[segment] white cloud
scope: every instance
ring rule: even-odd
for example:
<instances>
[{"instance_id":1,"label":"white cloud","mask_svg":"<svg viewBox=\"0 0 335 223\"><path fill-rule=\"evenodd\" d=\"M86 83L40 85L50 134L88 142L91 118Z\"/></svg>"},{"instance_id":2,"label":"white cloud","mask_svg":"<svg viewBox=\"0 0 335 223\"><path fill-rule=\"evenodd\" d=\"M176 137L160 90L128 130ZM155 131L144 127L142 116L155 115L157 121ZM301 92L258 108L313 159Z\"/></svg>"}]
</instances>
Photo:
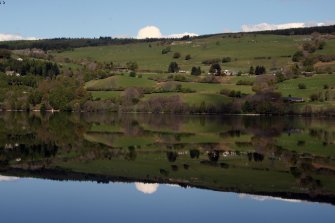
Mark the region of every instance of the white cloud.
<instances>
[{"instance_id":1,"label":"white cloud","mask_svg":"<svg viewBox=\"0 0 335 223\"><path fill-rule=\"evenodd\" d=\"M37 40L37 38L33 37L25 37L21 35L17 34L6 34L0 33L0 41L6 41L21 40Z\"/></svg>"},{"instance_id":2,"label":"white cloud","mask_svg":"<svg viewBox=\"0 0 335 223\"><path fill-rule=\"evenodd\" d=\"M195 37L193 36L198 36L198 34L186 32L185 33L177 34L171 34L165 37L170 38L181 38L188 35L188 36Z\"/></svg>"},{"instance_id":3,"label":"white cloud","mask_svg":"<svg viewBox=\"0 0 335 223\"><path fill-rule=\"evenodd\" d=\"M333 22L310 22L306 23L300 22L292 22L294 23L275 24L263 23L251 25L242 25L241 29L242 29L243 32L253 32L257 31L274 30L286 29L295 28L300 28L316 26L320 26L331 25L335 23Z\"/></svg>"},{"instance_id":4,"label":"white cloud","mask_svg":"<svg viewBox=\"0 0 335 223\"><path fill-rule=\"evenodd\" d=\"M287 29L289 28L301 28L305 27L305 24L303 23L294 23L278 24L260 23L261 24L249 25L242 25L242 27L241 27L243 32L251 32L269 30Z\"/></svg>"},{"instance_id":5,"label":"white cloud","mask_svg":"<svg viewBox=\"0 0 335 223\"><path fill-rule=\"evenodd\" d=\"M138 39L155 38L162 38L162 35L159 28L155 26L147 26L139 30L137 37Z\"/></svg>"},{"instance_id":6,"label":"white cloud","mask_svg":"<svg viewBox=\"0 0 335 223\"><path fill-rule=\"evenodd\" d=\"M154 26L147 26L141 29L140 29L137 35L138 40L139 39L154 38L182 38L182 37L187 35L192 36L198 36L198 34L194 33L190 33L188 32L176 34L163 35L158 27Z\"/></svg>"},{"instance_id":7,"label":"white cloud","mask_svg":"<svg viewBox=\"0 0 335 223\"><path fill-rule=\"evenodd\" d=\"M145 194L152 194L156 192L158 190L159 184L151 184L139 183L135 183L135 186L137 190Z\"/></svg>"}]
</instances>

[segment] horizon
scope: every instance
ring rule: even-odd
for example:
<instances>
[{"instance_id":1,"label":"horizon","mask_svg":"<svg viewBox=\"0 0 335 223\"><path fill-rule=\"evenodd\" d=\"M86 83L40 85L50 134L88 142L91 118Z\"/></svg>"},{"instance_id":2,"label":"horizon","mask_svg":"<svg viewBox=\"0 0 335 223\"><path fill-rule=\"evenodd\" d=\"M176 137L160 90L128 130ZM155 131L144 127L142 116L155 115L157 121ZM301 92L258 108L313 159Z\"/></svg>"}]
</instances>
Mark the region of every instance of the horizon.
<instances>
[{"instance_id":1,"label":"horizon","mask_svg":"<svg viewBox=\"0 0 335 223\"><path fill-rule=\"evenodd\" d=\"M102 0L92 3L87 0L76 0L69 2L62 0L56 2L37 0L22 3L18 0L6 0L4 4L0 4L0 13L5 21L0 29L0 41L17 40L51 39L56 38L95 38L104 37L140 39L151 38L178 38L186 35L198 36L222 33L251 32L258 31L331 25L335 24L335 19L333 15L331 6L335 6L335 2L328 0L317 1L313 0L296 0L292 1L282 0L260 0L249 2L239 0L232 2L213 0L206 2L200 2L191 6L188 2L169 1L167 5L161 6L162 1L144 0L140 2L122 1L112 1ZM245 5L241 9L241 4Z\"/></svg>"}]
</instances>

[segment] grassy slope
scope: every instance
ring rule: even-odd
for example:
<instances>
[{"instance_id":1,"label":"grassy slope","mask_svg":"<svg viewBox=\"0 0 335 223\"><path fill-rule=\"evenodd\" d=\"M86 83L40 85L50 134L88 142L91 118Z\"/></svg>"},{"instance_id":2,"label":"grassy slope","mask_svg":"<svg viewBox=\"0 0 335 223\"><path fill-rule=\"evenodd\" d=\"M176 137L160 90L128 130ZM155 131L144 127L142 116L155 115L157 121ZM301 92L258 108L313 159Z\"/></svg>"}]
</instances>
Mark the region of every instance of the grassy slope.
<instances>
[{"instance_id":1,"label":"grassy slope","mask_svg":"<svg viewBox=\"0 0 335 223\"><path fill-rule=\"evenodd\" d=\"M203 60L215 58L221 58L225 56L230 56L234 61L222 65L223 69L231 69L235 71L242 71L247 72L250 66L265 65L268 71L273 67L280 67L287 64L291 61L290 57L304 41L308 40L309 36L288 36L266 35L245 35L241 38L237 38L217 36L201 39L196 39L191 42L186 41L175 42L168 45L163 45L159 42L150 44L144 43L97 47L88 47L53 54L58 59L70 58L76 62L86 58L102 62L108 62L112 61L117 65L124 65L129 61L137 61L141 70L161 71L166 72L168 65L171 61L177 61L182 70L190 71L192 66L201 66L206 74L209 67L202 64ZM198 78L187 74L187 78L193 82L178 82L182 87L197 91L193 93L186 94L178 93L184 102L198 105L204 101L210 104L218 104L232 100L224 96L218 94L223 89L239 91L246 94L253 94L251 86L240 86L236 85L238 80L254 80L256 77L224 77L221 84L213 84L199 83L195 82ZM88 89L93 88L106 91L96 92L92 92L93 98L108 99L117 99L121 96L121 91L109 91L113 89L132 87L139 87L157 89L161 83L150 79L159 77L160 78L167 79L168 74L152 74L142 74L143 78L134 78L126 76L116 76L101 80L96 80L85 83ZM308 102L310 95L314 93L323 92L323 87L326 83L331 86L335 81L334 75L317 75L309 79L303 77L278 84L278 90L285 96L291 95L295 97L302 97ZM324 50L315 52L315 54L334 54L335 50L335 39L328 40ZM143 100L157 96L168 96L178 94L176 93L164 93L156 94L146 95ZM312 103L313 107L318 108L325 106L332 106L334 102L327 102L321 103ZM162 55L161 50L170 45L173 51L166 55ZM180 52L183 56L179 59L172 59L173 52ZM304 90L298 90L298 83L304 83L308 88ZM190 61L184 61L185 54L191 54L192 58ZM304 107L305 103L295 106L299 109ZM257 59L257 57L263 57L266 59ZM319 64L316 66L322 66L325 64Z\"/></svg>"},{"instance_id":2,"label":"grassy slope","mask_svg":"<svg viewBox=\"0 0 335 223\"><path fill-rule=\"evenodd\" d=\"M306 100L308 100L310 95L314 93L316 93L324 91L324 85L328 85L330 88L335 87L335 75L316 75L312 77L299 77L299 78L286 81L282 82L283 83L278 84L278 88L281 93L285 96L291 95L295 97L302 97ZM306 89L299 89L298 86L301 82L302 83L306 85ZM333 91L335 90L331 89L329 90L335 92Z\"/></svg>"},{"instance_id":3,"label":"grassy slope","mask_svg":"<svg viewBox=\"0 0 335 223\"><path fill-rule=\"evenodd\" d=\"M134 44L126 45L95 47L80 48L73 51L67 51L60 53L54 53L54 56L61 59L68 58L78 61L82 59L89 58L93 60L104 62L108 62L112 61L116 64L124 65L128 61L137 61L139 65L140 69L149 70L155 70L166 71L169 64L173 60L172 56L174 52L180 52L182 57L176 60L180 65L183 70L190 70L192 66L202 66L206 71L208 67L202 65L203 60L214 58L221 58L225 56L229 56L233 58L233 62L225 64L223 67L235 70L246 70L252 65L256 65L260 64L265 65L269 68L275 63L279 66L287 63L291 59L284 56L290 56L296 51L297 47L305 38L304 36L292 36L258 35L246 35L241 38L223 38L219 36L202 39L197 39L191 42L177 42L177 44L171 46L173 52L162 56L161 51L167 46L162 46L158 43L151 43L151 49L147 43ZM183 60L188 53L193 57L190 61ZM255 59L255 57L271 57L271 59Z\"/></svg>"}]
</instances>

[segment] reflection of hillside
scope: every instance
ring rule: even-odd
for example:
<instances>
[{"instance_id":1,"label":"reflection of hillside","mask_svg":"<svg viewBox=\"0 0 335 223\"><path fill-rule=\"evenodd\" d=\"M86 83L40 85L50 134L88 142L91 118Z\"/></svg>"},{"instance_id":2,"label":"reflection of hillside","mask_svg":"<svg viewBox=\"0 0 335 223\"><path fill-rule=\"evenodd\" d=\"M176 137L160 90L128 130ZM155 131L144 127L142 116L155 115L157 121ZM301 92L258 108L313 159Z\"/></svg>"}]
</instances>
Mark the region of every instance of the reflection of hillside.
<instances>
[{"instance_id":1,"label":"reflection of hillside","mask_svg":"<svg viewBox=\"0 0 335 223\"><path fill-rule=\"evenodd\" d=\"M122 181L177 184L222 191L231 191L288 197L295 196L311 200L324 200L328 197L331 203L334 203L335 165L334 157L335 122L330 120L280 117L200 116L145 115L89 114L60 114L41 116L12 113L2 113L0 117L0 155L0 172L15 176L21 175L63 180L67 179L86 180L105 182L116 180Z\"/></svg>"}]
</instances>

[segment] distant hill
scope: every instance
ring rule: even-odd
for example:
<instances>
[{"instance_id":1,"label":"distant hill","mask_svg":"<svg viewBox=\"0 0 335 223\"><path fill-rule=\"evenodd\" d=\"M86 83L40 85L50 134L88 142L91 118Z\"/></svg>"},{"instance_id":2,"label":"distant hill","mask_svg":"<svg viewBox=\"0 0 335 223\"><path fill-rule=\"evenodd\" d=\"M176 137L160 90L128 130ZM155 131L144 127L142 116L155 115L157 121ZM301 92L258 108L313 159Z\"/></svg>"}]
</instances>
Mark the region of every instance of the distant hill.
<instances>
[{"instance_id":1,"label":"distant hill","mask_svg":"<svg viewBox=\"0 0 335 223\"><path fill-rule=\"evenodd\" d=\"M10 49L13 50L31 48L36 48L46 50L64 50L76 48L97 46L114 45L121 45L135 43L147 43L161 41L181 41L206 38L214 36L220 36L224 35L229 36L233 35L250 34L261 34L284 35L308 35L317 32L322 34L335 32L335 25L329 26L310 27L302 28L298 28L278 30L273 30L256 32L242 33L244 32L236 33L230 33L212 34L204 35L196 37L192 37L186 36L180 39L143 39L143 40L131 38L114 38L110 37L90 38L59 38L49 39L37 40L9 41L0 43L0 48Z\"/></svg>"}]
</instances>

